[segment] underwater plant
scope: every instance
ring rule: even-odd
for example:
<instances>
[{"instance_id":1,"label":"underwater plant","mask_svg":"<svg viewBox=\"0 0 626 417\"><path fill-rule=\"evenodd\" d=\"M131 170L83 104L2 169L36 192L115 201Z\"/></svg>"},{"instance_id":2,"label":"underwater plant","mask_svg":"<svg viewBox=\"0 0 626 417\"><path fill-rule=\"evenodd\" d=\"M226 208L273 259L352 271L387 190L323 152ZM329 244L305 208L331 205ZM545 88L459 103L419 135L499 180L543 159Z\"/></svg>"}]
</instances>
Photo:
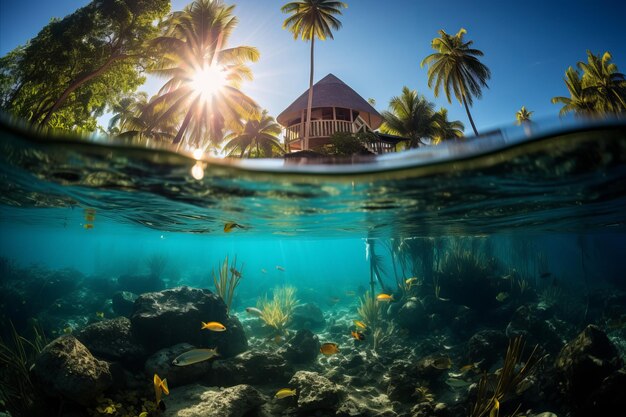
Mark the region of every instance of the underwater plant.
<instances>
[{"instance_id":1,"label":"underwater plant","mask_svg":"<svg viewBox=\"0 0 626 417\"><path fill-rule=\"evenodd\" d=\"M381 309L380 304L373 295L373 294L368 291L358 300L360 304L357 311L362 321L366 324L368 328L373 329L377 329L380 316Z\"/></svg>"},{"instance_id":2,"label":"underwater plant","mask_svg":"<svg viewBox=\"0 0 626 417\"><path fill-rule=\"evenodd\" d=\"M273 297L269 300L266 295L257 302L257 306L261 312L260 319L268 326L274 328L277 334L284 334L287 326L291 317L292 313L298 302L296 295L296 288L291 286L278 287L273 290Z\"/></svg>"},{"instance_id":3,"label":"underwater plant","mask_svg":"<svg viewBox=\"0 0 626 417\"><path fill-rule=\"evenodd\" d=\"M369 262L370 272L370 290L373 294L375 291L375 284L377 280L382 290L385 286L382 277L385 273L382 265L383 263L383 257L377 254L376 253L375 244L375 240L367 237L366 242L366 258Z\"/></svg>"},{"instance_id":4,"label":"underwater plant","mask_svg":"<svg viewBox=\"0 0 626 417\"><path fill-rule=\"evenodd\" d=\"M483 417L489 415L491 416L494 410L498 411L501 403L506 401L510 395L515 395L521 382L532 375L537 369L538 365L544 357L539 357L537 354L538 345L535 346L526 361L522 363L522 357L524 349L523 337L519 336L509 341L507 350L502 368L494 375L484 374L478 384L476 400L468 417ZM493 377L495 377L495 387L491 382ZM514 414L520 406L518 406Z\"/></svg>"},{"instance_id":5,"label":"underwater plant","mask_svg":"<svg viewBox=\"0 0 626 417\"><path fill-rule=\"evenodd\" d=\"M242 278L243 264L237 270L237 258L235 257L232 263L229 266L229 259L227 255L221 264L218 270L218 275L213 270L212 274L216 292L224 301L228 309L230 309L236 288L239 284Z\"/></svg>"},{"instance_id":6,"label":"underwater plant","mask_svg":"<svg viewBox=\"0 0 626 417\"><path fill-rule=\"evenodd\" d=\"M36 326L33 327L34 335L31 340L19 334L11 321L9 322L11 335L11 340L6 342L0 337L0 399L13 415L25 415L27 410L31 407L35 400L36 394L34 386L31 380L29 371L36 357L47 344L47 340L42 330Z\"/></svg>"}]
</instances>

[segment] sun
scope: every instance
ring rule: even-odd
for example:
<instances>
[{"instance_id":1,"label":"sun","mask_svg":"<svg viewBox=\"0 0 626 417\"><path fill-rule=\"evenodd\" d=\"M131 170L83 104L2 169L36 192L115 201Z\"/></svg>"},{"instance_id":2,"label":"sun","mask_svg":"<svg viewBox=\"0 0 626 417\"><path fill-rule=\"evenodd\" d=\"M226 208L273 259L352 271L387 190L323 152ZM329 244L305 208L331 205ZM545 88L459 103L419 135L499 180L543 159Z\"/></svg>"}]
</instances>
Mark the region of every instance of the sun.
<instances>
[{"instance_id":1,"label":"sun","mask_svg":"<svg viewBox=\"0 0 626 417\"><path fill-rule=\"evenodd\" d=\"M219 92L226 83L226 74L223 68L216 66L205 66L205 67L198 69L194 74L191 80L191 88L204 99L209 99Z\"/></svg>"}]
</instances>

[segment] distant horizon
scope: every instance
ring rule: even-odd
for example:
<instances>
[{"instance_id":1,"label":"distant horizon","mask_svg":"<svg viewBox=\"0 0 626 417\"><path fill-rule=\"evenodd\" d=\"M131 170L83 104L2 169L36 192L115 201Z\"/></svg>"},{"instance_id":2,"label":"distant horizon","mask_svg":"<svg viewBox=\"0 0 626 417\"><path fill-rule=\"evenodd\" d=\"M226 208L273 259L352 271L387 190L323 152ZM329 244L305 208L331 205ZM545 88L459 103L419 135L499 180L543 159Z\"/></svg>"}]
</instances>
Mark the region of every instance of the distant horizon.
<instances>
[{"instance_id":1,"label":"distant horizon","mask_svg":"<svg viewBox=\"0 0 626 417\"><path fill-rule=\"evenodd\" d=\"M426 68L420 68L421 59L433 52L430 44L440 28L453 35L462 27L467 29L466 39L474 41L474 47L484 52L483 62L493 73L482 99L475 99L471 110L479 132L514 124L516 112L523 106L533 112L533 119L557 118L561 106L550 103L551 97L568 95L563 79L567 68L586 59L586 49L600 55L607 51L612 53L614 62L622 73L626 72L626 49L616 35L622 24L621 19L626 13L626 5L603 0L590 5L582 1L569 2L562 6L531 0L520 10L501 12L496 2L480 1L470 5L458 0L453 0L445 11L408 1L390 1L383 7L374 0L347 1L348 7L340 18L344 27L334 33L335 40L316 42L315 83L331 72L365 99L375 99L378 112L386 111L390 98L400 95L403 85L415 90L440 107L448 108L450 120L460 120L465 126L465 135L473 135L464 108L455 99L450 105L442 94L438 99L427 85ZM230 46L247 45L258 47L261 53L260 62L251 65L255 79L243 85L243 90L274 118L308 89L309 67L309 45L301 40L294 41L292 34L281 28L286 16L279 10L286 0L267 0L260 4L255 0L225 1L236 6L234 13L240 23L231 36ZM87 4L89 0L64 0L52 3L39 0L28 3L17 3L0 0L0 56L33 38L54 17L61 18ZM164 81L151 76L139 90L153 96ZM180 10L192 1L174 0L171 10ZM104 126L110 116L104 116L98 120Z\"/></svg>"}]
</instances>

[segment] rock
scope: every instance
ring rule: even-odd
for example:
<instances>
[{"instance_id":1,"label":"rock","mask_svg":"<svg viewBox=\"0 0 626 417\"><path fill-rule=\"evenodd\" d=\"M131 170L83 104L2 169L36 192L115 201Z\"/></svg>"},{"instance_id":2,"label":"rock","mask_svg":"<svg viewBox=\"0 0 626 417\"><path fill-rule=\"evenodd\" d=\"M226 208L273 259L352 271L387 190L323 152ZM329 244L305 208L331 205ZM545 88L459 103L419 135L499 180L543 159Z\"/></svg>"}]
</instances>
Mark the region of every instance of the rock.
<instances>
[{"instance_id":1,"label":"rock","mask_svg":"<svg viewBox=\"0 0 626 417\"><path fill-rule=\"evenodd\" d=\"M587 399L591 393L599 387L604 379L622 367L623 363L616 348L609 340L605 333L598 327L594 325L588 325L576 338L565 345L557 357L555 363L555 369L562 379L566 390L579 404Z\"/></svg>"},{"instance_id":2,"label":"rock","mask_svg":"<svg viewBox=\"0 0 626 417\"><path fill-rule=\"evenodd\" d=\"M284 356L289 362L297 364L310 363L316 359L320 351L320 345L319 338L308 329L302 329L297 331L295 337L291 340L289 342L284 349Z\"/></svg>"},{"instance_id":3,"label":"rock","mask_svg":"<svg viewBox=\"0 0 626 417\"><path fill-rule=\"evenodd\" d=\"M206 375L211 372L213 359L185 366L177 366L172 364L172 361L181 354L195 348L194 346L186 343L182 343L171 347L159 350L150 357L145 363L144 370L147 375L152 375L157 374L163 379L167 378L169 387L175 387L195 383L199 381Z\"/></svg>"},{"instance_id":4,"label":"rock","mask_svg":"<svg viewBox=\"0 0 626 417\"><path fill-rule=\"evenodd\" d=\"M110 361L117 361L126 365L130 368L141 368L145 359L146 355L145 351L142 346L134 337L131 330L131 324L129 319L124 317L120 317L113 319L100 321L89 325L79 332L76 336L89 350L92 354L100 358Z\"/></svg>"},{"instance_id":5,"label":"rock","mask_svg":"<svg viewBox=\"0 0 626 417\"><path fill-rule=\"evenodd\" d=\"M332 382L325 377L315 372L305 371L299 371L294 374L289 383L289 386L297 387L298 398L297 402L299 411L336 410L347 394L346 389Z\"/></svg>"},{"instance_id":6,"label":"rock","mask_svg":"<svg viewBox=\"0 0 626 417\"><path fill-rule=\"evenodd\" d=\"M165 399L167 408L162 417L239 417L257 415L256 411L267 401L266 397L250 385L238 385L220 390L216 388L209 388L198 385L191 385L172 390L170 396Z\"/></svg>"},{"instance_id":7,"label":"rock","mask_svg":"<svg viewBox=\"0 0 626 417\"><path fill-rule=\"evenodd\" d=\"M518 307L506 328L506 333L507 337L512 338L519 336L523 336L528 345L540 344L546 351L556 354L563 346L565 342L561 335L568 333L568 329L564 322L554 319L548 310L542 308L538 308L534 305L525 306Z\"/></svg>"},{"instance_id":8,"label":"rock","mask_svg":"<svg viewBox=\"0 0 626 417\"><path fill-rule=\"evenodd\" d=\"M282 384L286 383L293 374L294 370L285 360L282 356L274 352L251 350L238 355L236 357L216 360L213 364L211 372L206 375L204 380L208 385L229 386L240 384L264 384L271 383Z\"/></svg>"},{"instance_id":9,"label":"rock","mask_svg":"<svg viewBox=\"0 0 626 417\"><path fill-rule=\"evenodd\" d=\"M418 379L427 381L431 384L437 381L441 376L446 375L451 366L451 361L449 357L444 355L436 354L434 355L429 355L422 358L416 364L414 373Z\"/></svg>"},{"instance_id":10,"label":"rock","mask_svg":"<svg viewBox=\"0 0 626 417\"><path fill-rule=\"evenodd\" d=\"M428 330L428 317L422 304L417 298L411 296L398 311L397 321L400 327L408 330L413 333Z\"/></svg>"},{"instance_id":11,"label":"rock","mask_svg":"<svg viewBox=\"0 0 626 417\"><path fill-rule=\"evenodd\" d=\"M613 373L602 381L601 385L591 394L582 409L579 415L590 415L607 416L614 415L615 410L626 410L626 397L623 392L626 386L626 369L622 369Z\"/></svg>"},{"instance_id":12,"label":"rock","mask_svg":"<svg viewBox=\"0 0 626 417\"><path fill-rule=\"evenodd\" d=\"M131 292L125 291L118 291L113 295L112 300L112 306L113 310L117 315L121 316L130 317L133 312L135 300L139 297L137 295Z\"/></svg>"},{"instance_id":13,"label":"rock","mask_svg":"<svg viewBox=\"0 0 626 417\"><path fill-rule=\"evenodd\" d=\"M53 396L61 397L85 405L91 405L94 400L112 385L112 376L107 363L96 359L82 343L72 335L65 335L56 339L46 346L37 357L32 371L42 390Z\"/></svg>"},{"instance_id":14,"label":"rock","mask_svg":"<svg viewBox=\"0 0 626 417\"><path fill-rule=\"evenodd\" d=\"M191 288L185 286L141 295L135 302L134 309L131 319L133 333L143 344L146 349L151 352L180 343L188 343L198 347L217 348L219 353L224 357L230 357L247 350L247 341L241 324L236 317L228 315L226 306L220 297L208 290ZM228 329L223 332L216 332L200 329L203 322L215 321L221 323Z\"/></svg>"},{"instance_id":15,"label":"rock","mask_svg":"<svg viewBox=\"0 0 626 417\"><path fill-rule=\"evenodd\" d=\"M508 339L504 333L496 330L481 330L474 334L469 340L467 346L467 363L481 362L481 369L488 369L500 359L504 357L508 344Z\"/></svg>"},{"instance_id":16,"label":"rock","mask_svg":"<svg viewBox=\"0 0 626 417\"><path fill-rule=\"evenodd\" d=\"M413 401L413 397L418 383L417 376L415 375L414 368L409 361L396 361L389 369L387 374L389 382L387 388L387 395L390 400L395 401L406 402Z\"/></svg>"},{"instance_id":17,"label":"rock","mask_svg":"<svg viewBox=\"0 0 626 417\"><path fill-rule=\"evenodd\" d=\"M314 303L309 303L296 306L293 311L291 320L290 327L296 329L318 329L324 326L325 320L322 310Z\"/></svg>"}]
</instances>

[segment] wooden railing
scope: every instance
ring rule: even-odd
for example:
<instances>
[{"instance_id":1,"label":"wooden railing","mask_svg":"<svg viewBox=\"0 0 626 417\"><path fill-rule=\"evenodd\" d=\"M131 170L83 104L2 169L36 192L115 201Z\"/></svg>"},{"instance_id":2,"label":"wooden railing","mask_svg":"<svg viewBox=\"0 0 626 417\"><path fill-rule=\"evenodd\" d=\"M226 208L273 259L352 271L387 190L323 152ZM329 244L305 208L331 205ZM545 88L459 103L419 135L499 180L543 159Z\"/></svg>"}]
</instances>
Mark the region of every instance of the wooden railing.
<instances>
[{"instance_id":1,"label":"wooden railing","mask_svg":"<svg viewBox=\"0 0 626 417\"><path fill-rule=\"evenodd\" d=\"M348 121L332 120L315 120L310 122L310 131L309 138L329 137L338 132L356 133L354 131L353 123ZM305 132L305 124L304 122L286 128L285 133L285 141L288 143L299 140L304 138Z\"/></svg>"}]
</instances>

